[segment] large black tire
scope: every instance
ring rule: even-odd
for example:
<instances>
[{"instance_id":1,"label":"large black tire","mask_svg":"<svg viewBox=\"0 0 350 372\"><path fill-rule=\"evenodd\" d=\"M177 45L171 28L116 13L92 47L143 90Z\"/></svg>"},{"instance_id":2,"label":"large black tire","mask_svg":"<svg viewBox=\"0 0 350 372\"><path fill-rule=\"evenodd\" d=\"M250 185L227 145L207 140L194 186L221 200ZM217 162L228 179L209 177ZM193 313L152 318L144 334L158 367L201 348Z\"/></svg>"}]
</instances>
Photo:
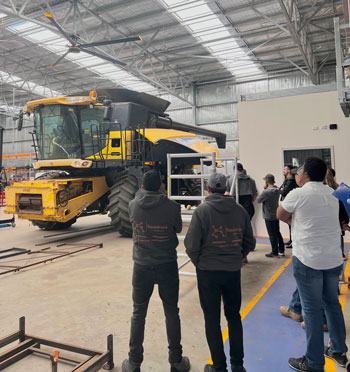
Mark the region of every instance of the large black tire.
<instances>
[{"instance_id":1,"label":"large black tire","mask_svg":"<svg viewBox=\"0 0 350 372\"><path fill-rule=\"evenodd\" d=\"M111 188L109 198L109 203L108 207L109 211L109 216L111 219L111 223L115 228L122 236L131 237L132 235L132 226L130 222L128 207L129 202L134 198L135 194L138 189L138 182L136 177L132 175L125 171L120 175Z\"/></svg>"},{"instance_id":2,"label":"large black tire","mask_svg":"<svg viewBox=\"0 0 350 372\"><path fill-rule=\"evenodd\" d=\"M31 220L31 221L33 225L38 227L43 230L57 230L68 229L71 225L75 223L77 219L75 218L72 219L64 223L57 222L51 221Z\"/></svg>"}]
</instances>

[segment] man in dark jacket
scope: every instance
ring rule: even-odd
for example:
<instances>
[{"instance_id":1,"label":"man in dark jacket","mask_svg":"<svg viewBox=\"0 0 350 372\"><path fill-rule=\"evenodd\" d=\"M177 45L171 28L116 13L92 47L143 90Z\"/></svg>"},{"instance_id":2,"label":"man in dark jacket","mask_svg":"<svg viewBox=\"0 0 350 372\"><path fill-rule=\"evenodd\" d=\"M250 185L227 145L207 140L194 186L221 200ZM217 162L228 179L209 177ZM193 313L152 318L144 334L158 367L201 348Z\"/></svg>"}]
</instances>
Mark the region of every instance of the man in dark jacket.
<instances>
[{"instance_id":1,"label":"man in dark jacket","mask_svg":"<svg viewBox=\"0 0 350 372\"><path fill-rule=\"evenodd\" d=\"M237 172L238 194L238 200L239 204L245 208L251 220L255 212L254 205L253 203L257 196L257 190L255 181L250 176L246 174L246 172L241 163L237 163ZM228 181L229 191L231 191L232 184L233 180L231 177ZM236 185L233 185L233 190L232 194L235 199L236 196Z\"/></svg>"},{"instance_id":2,"label":"man in dark jacket","mask_svg":"<svg viewBox=\"0 0 350 372\"><path fill-rule=\"evenodd\" d=\"M285 178L283 183L280 188L281 199L279 200L283 201L285 199L289 192L298 187L298 186L295 180L295 174L297 169L295 167L295 172L292 172L293 168L290 164L286 164L283 170L283 174ZM286 244L286 248L292 248L292 244L291 227L292 226L288 225L289 229L289 236L290 236L289 240Z\"/></svg>"},{"instance_id":3,"label":"man in dark jacket","mask_svg":"<svg viewBox=\"0 0 350 372\"><path fill-rule=\"evenodd\" d=\"M254 249L255 243L249 216L244 208L236 203L233 197L224 194L226 190L226 177L222 174L216 173L211 175L208 181L208 190L209 194L204 203L198 206L193 215L185 240L186 251L191 260L196 267L199 296L204 315L206 335L213 362L213 365L206 364L204 372L227 372L227 365L223 345L220 325L221 297L223 297L225 315L228 322L230 346L230 357L232 372L245 372L243 365L243 334L240 314L241 296L240 274L242 265L242 258L246 257L250 251Z\"/></svg>"},{"instance_id":4,"label":"man in dark jacket","mask_svg":"<svg viewBox=\"0 0 350 372\"><path fill-rule=\"evenodd\" d=\"M172 372L184 372L190 370L189 358L182 356L181 332L178 303L179 289L179 280L176 248L178 244L177 233L181 232L182 228L180 205L168 199L162 191L163 185L158 171L150 171L144 174L142 189L137 192L134 199L129 204L130 219L133 227L133 255L134 265L132 282L133 286L133 314L131 320L130 343L129 358L122 363L122 372L140 372L140 366L143 360L143 347L145 320L149 302L155 284L158 284L158 289L163 305L166 321L166 328L169 346L169 360Z\"/></svg>"},{"instance_id":5,"label":"man in dark jacket","mask_svg":"<svg viewBox=\"0 0 350 372\"><path fill-rule=\"evenodd\" d=\"M258 196L257 201L258 203L262 203L263 217L264 218L270 241L272 249L272 252L265 255L267 257L275 257L284 256L284 244L282 236L280 232L279 221L276 216L276 212L279 204L279 199L280 195L278 187L275 184L275 177L271 174L267 174L263 179L265 180L264 191Z\"/></svg>"}]
</instances>

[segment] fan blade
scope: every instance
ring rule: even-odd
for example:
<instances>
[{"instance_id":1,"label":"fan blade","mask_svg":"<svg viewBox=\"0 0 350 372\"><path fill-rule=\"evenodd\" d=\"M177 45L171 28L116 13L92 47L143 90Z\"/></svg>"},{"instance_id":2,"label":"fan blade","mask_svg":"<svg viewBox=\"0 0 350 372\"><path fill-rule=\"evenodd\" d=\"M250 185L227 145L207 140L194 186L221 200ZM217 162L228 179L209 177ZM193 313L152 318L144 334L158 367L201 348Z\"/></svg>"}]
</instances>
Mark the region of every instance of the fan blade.
<instances>
[{"instance_id":1,"label":"fan blade","mask_svg":"<svg viewBox=\"0 0 350 372\"><path fill-rule=\"evenodd\" d=\"M142 38L141 36L137 36L135 37L131 37L118 39L112 40L102 41L89 43L83 44L79 44L79 46L84 48L89 47L101 46L106 45L121 43L133 41L137 41L142 40Z\"/></svg>"},{"instance_id":2,"label":"fan blade","mask_svg":"<svg viewBox=\"0 0 350 372\"><path fill-rule=\"evenodd\" d=\"M125 67L127 64L123 62L108 56L102 55L104 54L97 53L97 52L86 49L81 48L81 51L108 61Z\"/></svg>"},{"instance_id":3,"label":"fan blade","mask_svg":"<svg viewBox=\"0 0 350 372\"><path fill-rule=\"evenodd\" d=\"M50 65L51 68L55 67L60 61L66 57L69 52L70 54L70 50L69 50L61 56L55 63Z\"/></svg>"},{"instance_id":4,"label":"fan blade","mask_svg":"<svg viewBox=\"0 0 350 372\"><path fill-rule=\"evenodd\" d=\"M74 41L72 39L63 29L54 19L52 15L53 14L47 13L45 15L49 20L58 30L72 45L75 45Z\"/></svg>"}]
</instances>

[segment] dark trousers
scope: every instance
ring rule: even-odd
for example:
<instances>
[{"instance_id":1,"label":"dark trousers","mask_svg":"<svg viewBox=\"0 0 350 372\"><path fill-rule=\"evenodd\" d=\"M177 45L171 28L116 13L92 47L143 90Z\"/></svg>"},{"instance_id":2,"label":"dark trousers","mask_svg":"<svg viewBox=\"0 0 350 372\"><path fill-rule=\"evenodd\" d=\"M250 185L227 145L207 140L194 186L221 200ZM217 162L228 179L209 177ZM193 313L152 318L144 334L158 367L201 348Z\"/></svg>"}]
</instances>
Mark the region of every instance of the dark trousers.
<instances>
[{"instance_id":1,"label":"dark trousers","mask_svg":"<svg viewBox=\"0 0 350 372\"><path fill-rule=\"evenodd\" d=\"M266 220L265 218L265 222L269 237L272 248L272 252L274 255L278 255L278 253L284 253L284 243L279 227L279 220Z\"/></svg>"},{"instance_id":2,"label":"dark trousers","mask_svg":"<svg viewBox=\"0 0 350 372\"><path fill-rule=\"evenodd\" d=\"M132 282L133 286L133 314L131 320L130 343L129 360L133 365L140 366L143 360L143 346L145 322L148 306L155 284L158 284L158 291L163 304L168 342L169 352L169 363L177 363L182 357L181 332L178 303L179 285L179 279L177 261L153 266L140 265L135 263L134 266Z\"/></svg>"},{"instance_id":3,"label":"dark trousers","mask_svg":"<svg viewBox=\"0 0 350 372\"><path fill-rule=\"evenodd\" d=\"M243 333L240 313L241 299L241 287L240 278L241 274L240 270L236 271L217 271L201 270L197 268L197 278L200 301L204 315L206 336L213 362L214 368L219 371L226 371L227 364L223 344L220 324L221 308L221 297L223 300L225 317L227 318L229 332L230 354L231 365L243 365L243 359L244 355L243 348Z\"/></svg>"}]
</instances>

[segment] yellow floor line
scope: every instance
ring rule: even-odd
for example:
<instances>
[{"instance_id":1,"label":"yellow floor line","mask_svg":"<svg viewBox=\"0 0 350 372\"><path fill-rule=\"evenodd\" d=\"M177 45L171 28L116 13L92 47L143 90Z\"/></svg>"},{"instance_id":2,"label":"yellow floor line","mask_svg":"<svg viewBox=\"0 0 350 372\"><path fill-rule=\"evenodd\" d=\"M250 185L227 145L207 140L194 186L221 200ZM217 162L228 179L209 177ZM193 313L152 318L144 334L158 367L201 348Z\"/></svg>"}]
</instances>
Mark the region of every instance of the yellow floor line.
<instances>
[{"instance_id":1,"label":"yellow floor line","mask_svg":"<svg viewBox=\"0 0 350 372\"><path fill-rule=\"evenodd\" d=\"M241 314L242 321L246 316L252 309L255 305L263 296L271 286L282 273L290 263L292 260L291 256L279 269L258 293L249 303L244 309ZM346 297L348 288L347 287L347 282L341 286L340 292L339 301L342 307L343 312L344 310L346 301ZM325 372L336 372L335 362L329 358L325 358ZM350 277L350 260L348 260L345 270L345 278ZM227 327L222 334L223 342L224 344L228 338L228 329ZM211 356L207 363L212 364ZM263 244L256 244L259 245L265 245Z\"/></svg>"}]
</instances>

